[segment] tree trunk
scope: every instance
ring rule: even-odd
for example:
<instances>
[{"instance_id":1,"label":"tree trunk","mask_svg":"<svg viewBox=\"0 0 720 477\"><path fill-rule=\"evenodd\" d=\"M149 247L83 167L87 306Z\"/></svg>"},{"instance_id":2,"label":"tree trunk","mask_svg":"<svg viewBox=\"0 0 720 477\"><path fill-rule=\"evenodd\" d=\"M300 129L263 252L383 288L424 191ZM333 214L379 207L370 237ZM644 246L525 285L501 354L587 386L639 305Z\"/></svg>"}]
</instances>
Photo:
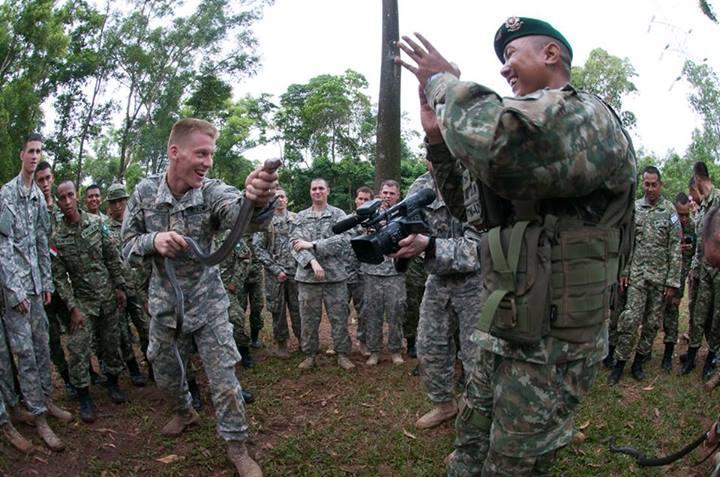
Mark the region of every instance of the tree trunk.
<instances>
[{"instance_id":1,"label":"tree trunk","mask_svg":"<svg viewBox=\"0 0 720 477\"><path fill-rule=\"evenodd\" d=\"M400 121L401 117L400 100L400 66L395 64L394 58L398 53L397 43L399 39L398 8L397 0L382 0L382 6L383 16L380 90L378 104L378 113L375 174L375 192L379 193L379 187L382 181L388 179L400 180Z\"/></svg>"}]
</instances>

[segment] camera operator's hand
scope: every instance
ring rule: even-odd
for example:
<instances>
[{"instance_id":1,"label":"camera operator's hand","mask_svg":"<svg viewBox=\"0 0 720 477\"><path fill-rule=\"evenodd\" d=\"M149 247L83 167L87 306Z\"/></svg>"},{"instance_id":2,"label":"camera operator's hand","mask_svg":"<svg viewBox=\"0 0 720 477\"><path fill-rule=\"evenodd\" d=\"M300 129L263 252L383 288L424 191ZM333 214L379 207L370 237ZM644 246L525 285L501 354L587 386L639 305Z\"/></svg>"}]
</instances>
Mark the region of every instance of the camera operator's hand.
<instances>
[{"instance_id":1,"label":"camera operator's hand","mask_svg":"<svg viewBox=\"0 0 720 477\"><path fill-rule=\"evenodd\" d=\"M296 240L293 244L293 249L295 252L299 252L303 250L311 250L313 247L313 243L308 241L302 240Z\"/></svg>"},{"instance_id":2,"label":"camera operator's hand","mask_svg":"<svg viewBox=\"0 0 720 477\"><path fill-rule=\"evenodd\" d=\"M394 258L411 258L419 255L427 248L430 239L428 236L420 234L411 234L398 242L400 249L390 256Z\"/></svg>"},{"instance_id":3,"label":"camera operator's hand","mask_svg":"<svg viewBox=\"0 0 720 477\"><path fill-rule=\"evenodd\" d=\"M320 265L318 261L313 259L314 260L311 260L310 264L313 270L315 278L320 281L324 281L325 279L325 272L321 265Z\"/></svg>"}]
</instances>

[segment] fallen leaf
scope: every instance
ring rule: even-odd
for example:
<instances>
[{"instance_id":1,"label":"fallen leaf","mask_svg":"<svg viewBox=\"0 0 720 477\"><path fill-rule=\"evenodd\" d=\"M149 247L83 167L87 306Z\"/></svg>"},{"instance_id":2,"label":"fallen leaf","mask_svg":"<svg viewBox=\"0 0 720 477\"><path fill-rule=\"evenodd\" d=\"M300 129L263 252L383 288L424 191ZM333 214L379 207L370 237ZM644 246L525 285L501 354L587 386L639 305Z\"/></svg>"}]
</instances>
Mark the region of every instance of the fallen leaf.
<instances>
[{"instance_id":1,"label":"fallen leaf","mask_svg":"<svg viewBox=\"0 0 720 477\"><path fill-rule=\"evenodd\" d=\"M44 459L38 456L34 456L34 460L35 459L45 464L49 463Z\"/></svg>"},{"instance_id":2,"label":"fallen leaf","mask_svg":"<svg viewBox=\"0 0 720 477\"><path fill-rule=\"evenodd\" d=\"M157 458L156 461L166 464L170 464L184 459L184 457L176 455L177 454L170 454L161 458Z\"/></svg>"},{"instance_id":3,"label":"fallen leaf","mask_svg":"<svg viewBox=\"0 0 720 477\"><path fill-rule=\"evenodd\" d=\"M412 438L410 439L416 440L417 438L416 436L404 429L403 430L403 434L407 437Z\"/></svg>"},{"instance_id":4,"label":"fallen leaf","mask_svg":"<svg viewBox=\"0 0 720 477\"><path fill-rule=\"evenodd\" d=\"M581 431L582 431L589 427L591 422L589 421L591 420L588 420L582 424L578 429Z\"/></svg>"},{"instance_id":5,"label":"fallen leaf","mask_svg":"<svg viewBox=\"0 0 720 477\"><path fill-rule=\"evenodd\" d=\"M658 408L654 408L654 412L656 417L659 418L660 416L660 412Z\"/></svg>"}]
</instances>

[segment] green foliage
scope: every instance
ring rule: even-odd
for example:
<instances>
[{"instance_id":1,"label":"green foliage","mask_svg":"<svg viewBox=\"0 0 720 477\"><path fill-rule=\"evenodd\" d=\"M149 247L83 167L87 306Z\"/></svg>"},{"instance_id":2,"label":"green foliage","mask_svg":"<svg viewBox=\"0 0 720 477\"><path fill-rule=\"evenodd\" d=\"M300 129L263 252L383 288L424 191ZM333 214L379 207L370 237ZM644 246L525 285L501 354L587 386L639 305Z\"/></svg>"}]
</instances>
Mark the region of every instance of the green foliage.
<instances>
[{"instance_id":1,"label":"green foliage","mask_svg":"<svg viewBox=\"0 0 720 477\"><path fill-rule=\"evenodd\" d=\"M688 150L688 155L693 161L701 160L709 164L715 162L720 156L720 82L717 74L708 64L698 64L688 60L683 67L683 75L690 84L692 89L688 97L690 105L700 116L703 122L702 129L694 131L692 143Z\"/></svg>"},{"instance_id":2,"label":"green foliage","mask_svg":"<svg viewBox=\"0 0 720 477\"><path fill-rule=\"evenodd\" d=\"M706 0L699 0L699 4L700 8L704 15L712 21L717 24L718 20L713 8Z\"/></svg>"},{"instance_id":3,"label":"green foliage","mask_svg":"<svg viewBox=\"0 0 720 477\"><path fill-rule=\"evenodd\" d=\"M630 128L634 127L636 123L635 113L623 109L623 98L629 94L638 91L632 80L637 74L634 68L627 58L621 58L611 55L600 47L591 51L584 66L573 67L571 73L572 83L577 89L595 94L599 96L616 110L620 116L624 126Z\"/></svg>"}]
</instances>

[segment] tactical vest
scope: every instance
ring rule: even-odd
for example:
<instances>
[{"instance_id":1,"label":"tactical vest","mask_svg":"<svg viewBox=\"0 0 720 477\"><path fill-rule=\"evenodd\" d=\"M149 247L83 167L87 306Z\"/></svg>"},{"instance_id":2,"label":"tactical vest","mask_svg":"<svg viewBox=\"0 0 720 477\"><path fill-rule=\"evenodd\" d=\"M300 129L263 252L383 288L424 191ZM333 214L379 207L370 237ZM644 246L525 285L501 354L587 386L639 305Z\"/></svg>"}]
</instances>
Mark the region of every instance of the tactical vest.
<instances>
[{"instance_id":1,"label":"tactical vest","mask_svg":"<svg viewBox=\"0 0 720 477\"><path fill-rule=\"evenodd\" d=\"M515 201L504 200L479 181L473 181L476 191L465 189L465 199L475 197L478 203L474 217L475 225L488 231L481 240L480 249L484 286L489 294L477 326L481 330L512 343L522 345L535 344L548 335L573 343L583 343L595 339L605 319L609 317L609 309L620 271L629 257L632 243L632 223L634 186L624 195L609 203L602 217L595 224L554 211L566 211L569 200Z\"/></svg>"}]
</instances>

